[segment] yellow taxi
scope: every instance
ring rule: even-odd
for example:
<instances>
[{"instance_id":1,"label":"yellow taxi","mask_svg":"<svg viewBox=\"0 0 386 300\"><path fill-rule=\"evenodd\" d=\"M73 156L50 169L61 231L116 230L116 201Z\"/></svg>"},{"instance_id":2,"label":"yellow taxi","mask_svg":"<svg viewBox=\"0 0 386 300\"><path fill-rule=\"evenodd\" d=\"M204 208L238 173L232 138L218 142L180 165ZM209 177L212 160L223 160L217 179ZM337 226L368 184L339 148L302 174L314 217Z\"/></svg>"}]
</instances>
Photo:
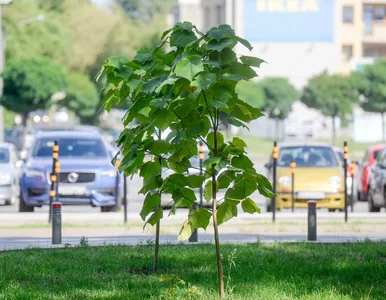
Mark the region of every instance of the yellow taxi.
<instances>
[{"instance_id":1,"label":"yellow taxi","mask_svg":"<svg viewBox=\"0 0 386 300\"><path fill-rule=\"evenodd\" d=\"M322 145L302 145L288 144L279 146L279 152L277 161L276 200L276 209L292 207L292 169L294 173L294 208L307 208L307 200L317 200L317 208L327 208L331 211L344 209L344 171L339 159L333 147ZM272 183L272 169L273 165L272 160L265 166L269 169L268 176ZM267 211L272 211L271 203L269 199L267 202ZM291 169L291 164L295 166L294 161L297 167Z\"/></svg>"}]
</instances>

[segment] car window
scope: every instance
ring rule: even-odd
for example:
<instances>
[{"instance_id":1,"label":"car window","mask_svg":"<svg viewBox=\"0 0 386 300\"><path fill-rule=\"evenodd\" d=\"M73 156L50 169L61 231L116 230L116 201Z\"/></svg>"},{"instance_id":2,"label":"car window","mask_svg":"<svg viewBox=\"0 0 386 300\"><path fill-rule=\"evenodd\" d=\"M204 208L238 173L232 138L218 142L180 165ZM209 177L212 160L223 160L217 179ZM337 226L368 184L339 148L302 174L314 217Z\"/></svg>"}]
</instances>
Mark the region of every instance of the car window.
<instances>
[{"instance_id":1,"label":"car window","mask_svg":"<svg viewBox=\"0 0 386 300\"><path fill-rule=\"evenodd\" d=\"M0 163L8 163L10 158L9 157L9 150L6 148L0 148Z\"/></svg>"},{"instance_id":2,"label":"car window","mask_svg":"<svg viewBox=\"0 0 386 300\"><path fill-rule=\"evenodd\" d=\"M379 151L374 151L373 154L374 160L377 160L378 155L380 151L378 150Z\"/></svg>"},{"instance_id":3,"label":"car window","mask_svg":"<svg viewBox=\"0 0 386 300\"><path fill-rule=\"evenodd\" d=\"M279 153L278 166L283 167L289 167L292 161L295 161L298 167L338 167L339 165L337 158L334 152L330 147L318 146L295 146L291 147L284 147L280 149Z\"/></svg>"},{"instance_id":4,"label":"car window","mask_svg":"<svg viewBox=\"0 0 386 300\"><path fill-rule=\"evenodd\" d=\"M71 157L94 158L106 158L108 155L105 147L103 143L100 139L93 139L71 138L58 138L59 150L59 157ZM48 139L44 138L36 141L34 148L32 153L33 157L48 157L52 156L52 153L54 142L52 139Z\"/></svg>"}]
</instances>

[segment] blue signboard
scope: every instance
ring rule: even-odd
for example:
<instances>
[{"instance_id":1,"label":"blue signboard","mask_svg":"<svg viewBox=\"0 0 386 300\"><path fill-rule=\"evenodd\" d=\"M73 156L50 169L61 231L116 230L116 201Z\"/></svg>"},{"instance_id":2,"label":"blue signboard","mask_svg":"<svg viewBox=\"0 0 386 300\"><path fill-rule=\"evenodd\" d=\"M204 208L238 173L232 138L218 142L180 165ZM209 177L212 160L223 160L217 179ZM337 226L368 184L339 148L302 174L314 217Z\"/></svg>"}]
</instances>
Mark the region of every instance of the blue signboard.
<instances>
[{"instance_id":1,"label":"blue signboard","mask_svg":"<svg viewBox=\"0 0 386 300\"><path fill-rule=\"evenodd\" d=\"M334 0L244 0L244 38L250 41L278 41L292 42L301 41L311 41L332 42L334 38L333 32L334 30Z\"/></svg>"}]
</instances>

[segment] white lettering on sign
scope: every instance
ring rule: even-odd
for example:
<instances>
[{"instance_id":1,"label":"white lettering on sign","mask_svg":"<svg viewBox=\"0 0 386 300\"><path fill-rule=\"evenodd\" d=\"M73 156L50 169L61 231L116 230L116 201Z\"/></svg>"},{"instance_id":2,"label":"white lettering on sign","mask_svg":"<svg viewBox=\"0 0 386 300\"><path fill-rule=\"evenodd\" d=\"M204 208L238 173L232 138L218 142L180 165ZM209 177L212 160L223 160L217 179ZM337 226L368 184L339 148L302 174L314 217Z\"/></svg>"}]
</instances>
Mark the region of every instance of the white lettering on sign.
<instances>
[{"instance_id":1,"label":"white lettering on sign","mask_svg":"<svg viewBox=\"0 0 386 300\"><path fill-rule=\"evenodd\" d=\"M256 0L256 10L259 12L315 12L319 11L319 0Z\"/></svg>"}]
</instances>

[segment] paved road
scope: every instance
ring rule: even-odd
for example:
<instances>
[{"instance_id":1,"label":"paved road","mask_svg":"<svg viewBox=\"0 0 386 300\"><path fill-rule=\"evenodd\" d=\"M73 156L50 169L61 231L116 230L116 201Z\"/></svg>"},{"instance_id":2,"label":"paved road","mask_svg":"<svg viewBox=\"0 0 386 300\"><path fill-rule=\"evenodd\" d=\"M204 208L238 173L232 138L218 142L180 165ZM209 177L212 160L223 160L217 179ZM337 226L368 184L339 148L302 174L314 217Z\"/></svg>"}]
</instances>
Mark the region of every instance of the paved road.
<instances>
[{"instance_id":1,"label":"paved road","mask_svg":"<svg viewBox=\"0 0 386 300\"><path fill-rule=\"evenodd\" d=\"M265 242L302 242L307 241L307 236L303 233L284 233L278 234L220 234L220 238L221 242L235 243L244 242L250 243ZM39 247L42 248L68 247L70 245L75 246L79 246L81 241L81 237L73 237L71 238L64 238L61 245L51 245L51 238L0 238L0 250L7 250L33 248ZM154 242L154 235L135 235L133 236L96 237L87 238L87 244L93 246L111 244L124 244L128 245L149 244ZM384 241L385 237L374 236L342 233L324 234L318 236L318 242L332 243L351 242L356 242L365 240L380 241ZM176 235L160 235L160 243L179 243ZM213 234L199 234L198 241L203 242L213 243ZM184 243L190 243L185 240Z\"/></svg>"}]
</instances>

